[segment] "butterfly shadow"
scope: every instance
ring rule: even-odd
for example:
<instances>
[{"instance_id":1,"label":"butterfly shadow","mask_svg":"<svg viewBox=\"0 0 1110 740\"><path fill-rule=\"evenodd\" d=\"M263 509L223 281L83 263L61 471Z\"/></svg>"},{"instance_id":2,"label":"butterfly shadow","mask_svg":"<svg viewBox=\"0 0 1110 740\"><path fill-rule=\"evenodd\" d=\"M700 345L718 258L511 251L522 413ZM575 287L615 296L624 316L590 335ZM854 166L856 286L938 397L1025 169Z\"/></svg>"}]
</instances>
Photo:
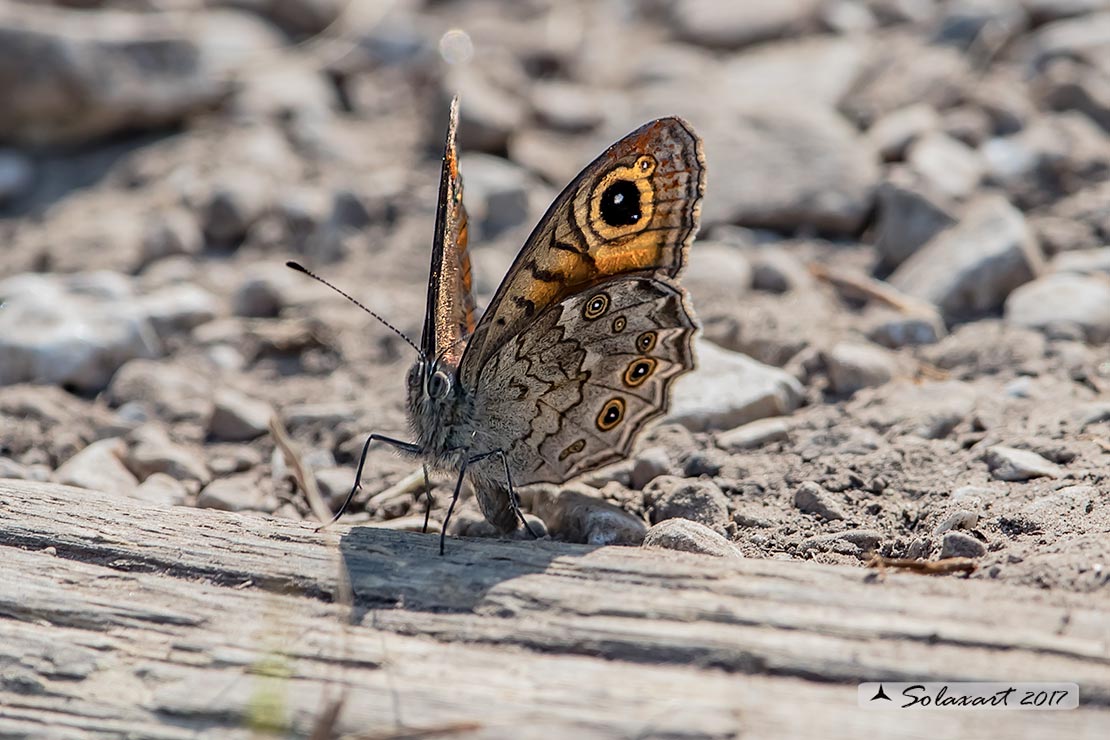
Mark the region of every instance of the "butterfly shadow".
<instances>
[{"instance_id":1,"label":"butterfly shadow","mask_svg":"<svg viewBox=\"0 0 1110 740\"><path fill-rule=\"evenodd\" d=\"M353 624L362 624L368 612L393 609L446 613L493 613L512 608L511 601L521 596L516 588L499 588L505 583L545 572L557 558L582 557L597 547L557 542L484 538L448 538L444 556L439 554L439 535L397 531L361 526L353 528L340 539L339 551L351 586Z\"/></svg>"}]
</instances>

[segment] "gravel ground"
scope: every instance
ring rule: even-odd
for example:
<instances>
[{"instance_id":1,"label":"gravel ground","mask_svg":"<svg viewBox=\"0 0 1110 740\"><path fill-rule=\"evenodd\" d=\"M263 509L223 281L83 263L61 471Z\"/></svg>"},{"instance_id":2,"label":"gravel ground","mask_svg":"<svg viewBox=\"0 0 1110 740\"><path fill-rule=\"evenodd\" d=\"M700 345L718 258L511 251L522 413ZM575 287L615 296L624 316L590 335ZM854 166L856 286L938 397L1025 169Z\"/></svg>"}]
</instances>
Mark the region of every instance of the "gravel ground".
<instances>
[{"instance_id":1,"label":"gravel ground","mask_svg":"<svg viewBox=\"0 0 1110 740\"><path fill-rule=\"evenodd\" d=\"M677 384L671 414L643 437L632 459L568 485L523 491L525 506L559 540L637 543L653 544L752 557L864 564L872 551L895 558L973 557L979 578L1105 595L1110 574L1110 3L1103 0L750 0L746 2L343 2L339 0L0 2L0 422L0 477L52 480L158 502L308 518L309 506L267 429L275 413L332 505L346 495L366 433L404 435L403 378L412 355L405 344L341 298L282 266L290 258L309 265L415 336L421 328L442 134L451 95L462 96L460 141L479 303L488 300L516 251L558 190L607 144L655 115L681 114L705 139L708 179L702 227L684 280L703 327L699 369ZM424 510L408 484L416 464L375 448L349 519L419 529ZM489 533L470 498L451 525L455 534ZM437 519L454 481L436 480Z\"/></svg>"}]
</instances>

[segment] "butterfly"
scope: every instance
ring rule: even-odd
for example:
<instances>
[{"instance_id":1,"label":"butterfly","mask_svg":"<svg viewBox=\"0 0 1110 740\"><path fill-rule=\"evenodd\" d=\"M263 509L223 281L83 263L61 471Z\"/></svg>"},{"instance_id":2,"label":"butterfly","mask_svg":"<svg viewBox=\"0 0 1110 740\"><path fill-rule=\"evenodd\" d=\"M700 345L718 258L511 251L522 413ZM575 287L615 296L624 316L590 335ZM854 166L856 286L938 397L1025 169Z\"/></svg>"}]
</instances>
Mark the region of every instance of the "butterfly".
<instances>
[{"instance_id":1,"label":"butterfly","mask_svg":"<svg viewBox=\"0 0 1110 740\"><path fill-rule=\"evenodd\" d=\"M371 433L363 446L354 486L335 518L341 514L359 488L369 445L380 441L423 460L425 467L456 474L454 494L441 531L441 555L446 527L465 480L469 480L484 518L503 533L528 525L520 509L515 487L540 482L557 484L627 457L640 431L667 410L672 381L694 367L692 341L696 326L684 289L676 282L698 227L706 166L700 139L686 122L673 116L650 121L618 141L585 168L554 201L520 251L479 320L473 295L467 220L457 154L458 98L452 102L443 158L423 332L419 347L380 317L375 316L414 346L419 356L406 376L407 411L414 442ZM295 263L288 265L316 277Z\"/></svg>"}]
</instances>

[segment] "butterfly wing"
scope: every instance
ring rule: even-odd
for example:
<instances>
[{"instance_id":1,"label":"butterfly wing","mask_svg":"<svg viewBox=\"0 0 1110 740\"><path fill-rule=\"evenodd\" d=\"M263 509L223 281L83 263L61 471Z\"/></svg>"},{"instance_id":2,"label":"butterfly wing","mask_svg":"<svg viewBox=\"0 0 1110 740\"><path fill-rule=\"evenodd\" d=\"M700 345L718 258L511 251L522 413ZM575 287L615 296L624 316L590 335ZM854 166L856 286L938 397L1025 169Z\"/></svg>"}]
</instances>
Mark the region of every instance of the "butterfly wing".
<instances>
[{"instance_id":1,"label":"butterfly wing","mask_svg":"<svg viewBox=\"0 0 1110 740\"><path fill-rule=\"evenodd\" d=\"M465 386L475 388L487 362L506 341L520 333L546 309L608 278L627 273L675 277L683 266L687 249L696 231L705 182L704 159L701 142L684 120L664 117L648 123L618 141L589 165L557 198L524 245L474 331L459 368Z\"/></svg>"},{"instance_id":2,"label":"butterfly wing","mask_svg":"<svg viewBox=\"0 0 1110 740\"><path fill-rule=\"evenodd\" d=\"M475 304L472 292L471 264L467 249L468 229L467 216L462 200L462 183L459 171L456 140L458 121L458 98L452 101L449 125L444 150L425 316L421 345L424 356L430 359L439 357L452 366L458 365L465 348L465 342L475 329Z\"/></svg>"},{"instance_id":3,"label":"butterfly wing","mask_svg":"<svg viewBox=\"0 0 1110 740\"><path fill-rule=\"evenodd\" d=\"M485 445L506 451L517 484L540 482L558 483L628 456L639 430L666 410L672 381L694 366L692 340L696 326L685 303L685 292L666 276L620 276L609 278L546 309L538 318L500 347L489 360L477 391L476 406L482 416L477 427L488 430Z\"/></svg>"}]
</instances>

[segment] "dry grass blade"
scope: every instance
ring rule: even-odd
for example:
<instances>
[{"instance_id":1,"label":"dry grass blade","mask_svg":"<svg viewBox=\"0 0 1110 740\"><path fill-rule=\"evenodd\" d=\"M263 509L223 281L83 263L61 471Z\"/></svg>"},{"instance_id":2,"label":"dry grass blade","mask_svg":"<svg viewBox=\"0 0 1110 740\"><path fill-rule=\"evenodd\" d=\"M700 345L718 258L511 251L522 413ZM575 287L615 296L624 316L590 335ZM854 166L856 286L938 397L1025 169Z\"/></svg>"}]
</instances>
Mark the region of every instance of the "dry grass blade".
<instances>
[{"instance_id":1,"label":"dry grass blade","mask_svg":"<svg viewBox=\"0 0 1110 740\"><path fill-rule=\"evenodd\" d=\"M458 722L425 728L400 728L393 730L374 731L344 736L345 740L426 740L431 738L446 737L460 733L476 731L482 728L482 724L475 722Z\"/></svg>"},{"instance_id":2,"label":"dry grass blade","mask_svg":"<svg viewBox=\"0 0 1110 740\"><path fill-rule=\"evenodd\" d=\"M320 493L314 477L305 467L289 436L287 431L278 416L274 414L270 418L269 429L275 443L281 451L291 471L298 486L304 493L315 518L319 521L326 522L331 519L331 512Z\"/></svg>"},{"instance_id":3,"label":"dry grass blade","mask_svg":"<svg viewBox=\"0 0 1110 740\"><path fill-rule=\"evenodd\" d=\"M868 567L881 569L890 568L896 568L929 575L945 575L953 573L962 573L971 574L977 569L978 565L973 559L964 557L954 557L933 561L905 558L889 558L880 555L876 555L867 563Z\"/></svg>"},{"instance_id":4,"label":"dry grass blade","mask_svg":"<svg viewBox=\"0 0 1110 740\"><path fill-rule=\"evenodd\" d=\"M843 271L819 264L811 264L807 267L814 277L833 286L837 291L853 298L876 301L907 315L931 314L935 311L930 304L903 293L887 283L861 274Z\"/></svg>"}]
</instances>

